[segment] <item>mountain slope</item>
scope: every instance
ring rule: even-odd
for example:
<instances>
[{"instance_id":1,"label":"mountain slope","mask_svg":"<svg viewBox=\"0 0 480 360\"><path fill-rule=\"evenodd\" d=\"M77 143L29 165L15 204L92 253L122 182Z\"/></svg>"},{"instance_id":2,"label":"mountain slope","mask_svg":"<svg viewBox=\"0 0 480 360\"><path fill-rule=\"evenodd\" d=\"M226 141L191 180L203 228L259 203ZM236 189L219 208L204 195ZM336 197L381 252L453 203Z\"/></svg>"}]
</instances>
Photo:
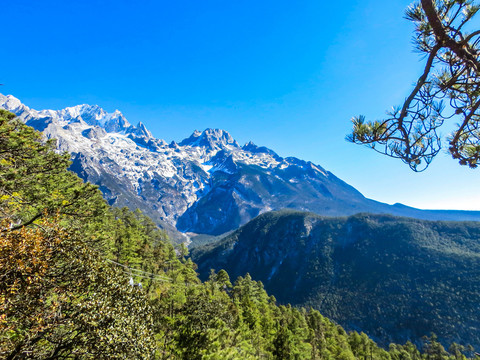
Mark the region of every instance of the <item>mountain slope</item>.
<instances>
[{"instance_id":1,"label":"mountain slope","mask_svg":"<svg viewBox=\"0 0 480 360\"><path fill-rule=\"evenodd\" d=\"M445 344L453 342L470 343L476 347L480 346L480 321L478 317L478 300L480 293L480 223L468 222L435 222L381 215L360 214L341 218L326 218L310 213L286 211L267 213L259 216L217 243L193 249L192 254L202 276L206 277L211 269L224 269L233 277L251 274L252 278L263 282L267 291L275 296L280 302L314 307L349 330L361 330L371 335L385 345L392 341L403 343L409 339L419 342L421 337L434 331Z\"/></svg>"},{"instance_id":2,"label":"mountain slope","mask_svg":"<svg viewBox=\"0 0 480 360\"><path fill-rule=\"evenodd\" d=\"M249 143L241 147L226 130L208 129L202 132L195 131L191 136L177 144L154 138L142 123L133 127L119 111L108 113L96 105L80 105L56 111L50 110L37 111L29 108L12 96L0 95L0 107L15 113L27 124L44 132L45 136L58 139L58 150L71 152L73 162L71 169L84 179L99 186L110 205L139 208L173 234L177 234L175 229L185 232L218 235L235 229L261 213L286 208L309 211L324 215L335 216L350 215L360 212L385 213L431 219L470 220L480 220L480 212L438 211L426 211L400 206L391 206L367 199L358 191L318 165L292 157L282 158L272 150Z\"/></svg>"}]
</instances>

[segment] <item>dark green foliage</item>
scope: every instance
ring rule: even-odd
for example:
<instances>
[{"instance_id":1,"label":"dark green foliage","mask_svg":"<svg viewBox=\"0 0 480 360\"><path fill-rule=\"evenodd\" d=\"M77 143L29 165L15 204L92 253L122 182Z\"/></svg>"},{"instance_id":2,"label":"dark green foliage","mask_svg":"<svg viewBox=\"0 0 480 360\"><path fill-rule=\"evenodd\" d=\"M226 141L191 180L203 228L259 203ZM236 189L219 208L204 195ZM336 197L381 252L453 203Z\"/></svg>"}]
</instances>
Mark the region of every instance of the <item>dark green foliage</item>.
<instances>
[{"instance_id":1,"label":"dark green foliage","mask_svg":"<svg viewBox=\"0 0 480 360\"><path fill-rule=\"evenodd\" d=\"M122 272L108 264L101 254L103 243L99 241L100 236L108 237L108 228L103 225L114 217L108 216L107 207L96 187L84 183L73 174L67 171L68 158L53 151L54 145L52 140L42 144L40 134L15 119L8 113L0 111L0 298L0 357L8 359L94 359L113 359L117 358L144 359L152 358L155 349L152 328L153 321L149 303L142 292L129 286Z\"/></svg>"},{"instance_id":2,"label":"dark green foliage","mask_svg":"<svg viewBox=\"0 0 480 360\"><path fill-rule=\"evenodd\" d=\"M463 359L461 346L453 344L447 354L434 337L425 340L425 354L421 355L413 344L391 345L390 353L378 347L364 334L348 333L316 311L277 305L274 297L268 296L261 282L253 280L248 274L232 283L226 271L211 272L208 280L203 283L197 278L196 266L188 256L188 249L184 246L174 247L148 217L139 212L126 209L108 209L93 186L83 183L67 171L68 162L65 156L54 154L51 143L41 144L39 135L3 112L0 116L1 165L0 169L1 213L0 252L0 357L10 359L244 359ZM130 279L137 285L129 285Z\"/></svg>"},{"instance_id":3,"label":"dark green foliage","mask_svg":"<svg viewBox=\"0 0 480 360\"><path fill-rule=\"evenodd\" d=\"M55 140L41 142L41 134L17 120L12 114L0 109L0 215L4 217L8 216L15 222L14 226L18 228L31 223L45 214L50 215L58 213L70 218L72 227L74 219L78 226L87 219L91 219L102 216L107 209L106 205L96 187L82 181L74 174L65 170L69 163L68 154L60 155L55 153Z\"/></svg>"},{"instance_id":4,"label":"dark green foliage","mask_svg":"<svg viewBox=\"0 0 480 360\"><path fill-rule=\"evenodd\" d=\"M480 345L477 299L480 293L480 224L471 222L433 222L382 215L358 215L346 218L324 218L313 214L290 211L263 214L220 242L191 250L193 257L198 264L201 275L205 277L210 269L224 269L233 276L240 276L248 272L256 279L263 281L267 290L281 302L304 306L312 306L349 329L362 329L386 346L390 341L404 342L410 339L420 344L421 337L433 331L445 345L453 342Z\"/></svg>"}]
</instances>

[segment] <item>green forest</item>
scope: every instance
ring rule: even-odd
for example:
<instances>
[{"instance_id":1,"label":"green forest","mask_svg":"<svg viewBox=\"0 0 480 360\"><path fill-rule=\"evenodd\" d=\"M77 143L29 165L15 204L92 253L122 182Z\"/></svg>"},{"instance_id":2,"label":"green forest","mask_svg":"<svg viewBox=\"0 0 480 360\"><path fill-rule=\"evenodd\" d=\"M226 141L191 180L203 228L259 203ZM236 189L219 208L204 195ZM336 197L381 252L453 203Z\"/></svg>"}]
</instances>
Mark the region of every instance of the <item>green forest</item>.
<instances>
[{"instance_id":1,"label":"green forest","mask_svg":"<svg viewBox=\"0 0 480 360\"><path fill-rule=\"evenodd\" d=\"M273 294L279 303L316 309L348 330L362 329L381 346L387 346L391 342L403 343L410 340L418 345L425 334L434 332L442 344L457 342L479 348L478 301L480 270L480 222L431 221L380 214L358 214L347 217L327 217L312 213L289 210L267 212L257 217L222 239L203 245L190 244L190 255L197 264L200 278L206 280L211 269L224 269L232 277L243 276L248 272L254 279L262 281L267 292Z\"/></svg>"},{"instance_id":2,"label":"green forest","mask_svg":"<svg viewBox=\"0 0 480 360\"><path fill-rule=\"evenodd\" d=\"M474 357L473 349L454 344L444 349L434 334L427 334L421 347L411 344L392 344L386 348L378 347L365 333L347 332L315 310L278 304L264 289L262 283L254 280L248 275L231 280L225 271L211 272L208 280L201 282L185 245L173 245L162 230L141 212L109 207L96 187L81 180L68 170L70 154L55 153L55 140L43 141L41 134L19 121L13 114L0 109L0 359L308 359L462 359Z\"/></svg>"}]
</instances>

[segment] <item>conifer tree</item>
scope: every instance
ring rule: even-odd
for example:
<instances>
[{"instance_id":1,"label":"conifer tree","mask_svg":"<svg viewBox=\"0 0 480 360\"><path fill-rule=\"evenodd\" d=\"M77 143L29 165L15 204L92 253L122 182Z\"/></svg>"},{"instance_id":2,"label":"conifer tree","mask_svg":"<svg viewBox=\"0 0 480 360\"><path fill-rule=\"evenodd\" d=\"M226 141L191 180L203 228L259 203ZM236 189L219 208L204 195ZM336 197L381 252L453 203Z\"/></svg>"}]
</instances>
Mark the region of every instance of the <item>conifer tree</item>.
<instances>
[{"instance_id":1,"label":"conifer tree","mask_svg":"<svg viewBox=\"0 0 480 360\"><path fill-rule=\"evenodd\" d=\"M438 131L446 122L457 123L455 129L448 137L448 149L453 158L458 160L461 165L467 165L473 168L477 167L480 155L480 61L478 57L480 53L480 30L472 28L473 18L480 8L473 0L420 0L406 10L406 18L415 24L414 44L416 48L426 59L425 67L414 88L402 105L387 113L388 117L382 120L366 122L364 115L353 118L353 132L346 139L359 144L365 144L377 151L402 160L417 172L426 168L441 149L442 141Z\"/></svg>"}]
</instances>

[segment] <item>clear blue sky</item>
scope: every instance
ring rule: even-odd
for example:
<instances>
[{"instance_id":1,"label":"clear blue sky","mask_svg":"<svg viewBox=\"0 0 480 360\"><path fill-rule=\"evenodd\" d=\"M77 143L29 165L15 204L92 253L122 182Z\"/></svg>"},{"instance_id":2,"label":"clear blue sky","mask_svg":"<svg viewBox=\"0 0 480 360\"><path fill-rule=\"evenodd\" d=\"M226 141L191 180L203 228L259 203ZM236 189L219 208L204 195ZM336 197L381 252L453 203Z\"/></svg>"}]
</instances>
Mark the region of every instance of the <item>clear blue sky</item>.
<instances>
[{"instance_id":1,"label":"clear blue sky","mask_svg":"<svg viewBox=\"0 0 480 360\"><path fill-rule=\"evenodd\" d=\"M58 109L83 103L97 104L109 111L120 109L132 123L143 121L156 137L178 141L190 135L195 129L202 130L209 127L226 129L242 144L250 140L275 150L282 156L294 156L317 163L360 190L365 196L388 203L398 202L422 208L480 209L479 179L480 171L461 167L446 155L439 156L425 173L414 173L402 163L345 141L344 137L350 130L350 117L363 113L370 119L381 118L387 109L402 102L422 68L422 61L411 47L412 25L402 17L410 2L401 0L327 1L244 0L217 1L109 0L57 1L15 0L2 3L2 47L0 79L2 93L14 95L34 109Z\"/></svg>"}]
</instances>

